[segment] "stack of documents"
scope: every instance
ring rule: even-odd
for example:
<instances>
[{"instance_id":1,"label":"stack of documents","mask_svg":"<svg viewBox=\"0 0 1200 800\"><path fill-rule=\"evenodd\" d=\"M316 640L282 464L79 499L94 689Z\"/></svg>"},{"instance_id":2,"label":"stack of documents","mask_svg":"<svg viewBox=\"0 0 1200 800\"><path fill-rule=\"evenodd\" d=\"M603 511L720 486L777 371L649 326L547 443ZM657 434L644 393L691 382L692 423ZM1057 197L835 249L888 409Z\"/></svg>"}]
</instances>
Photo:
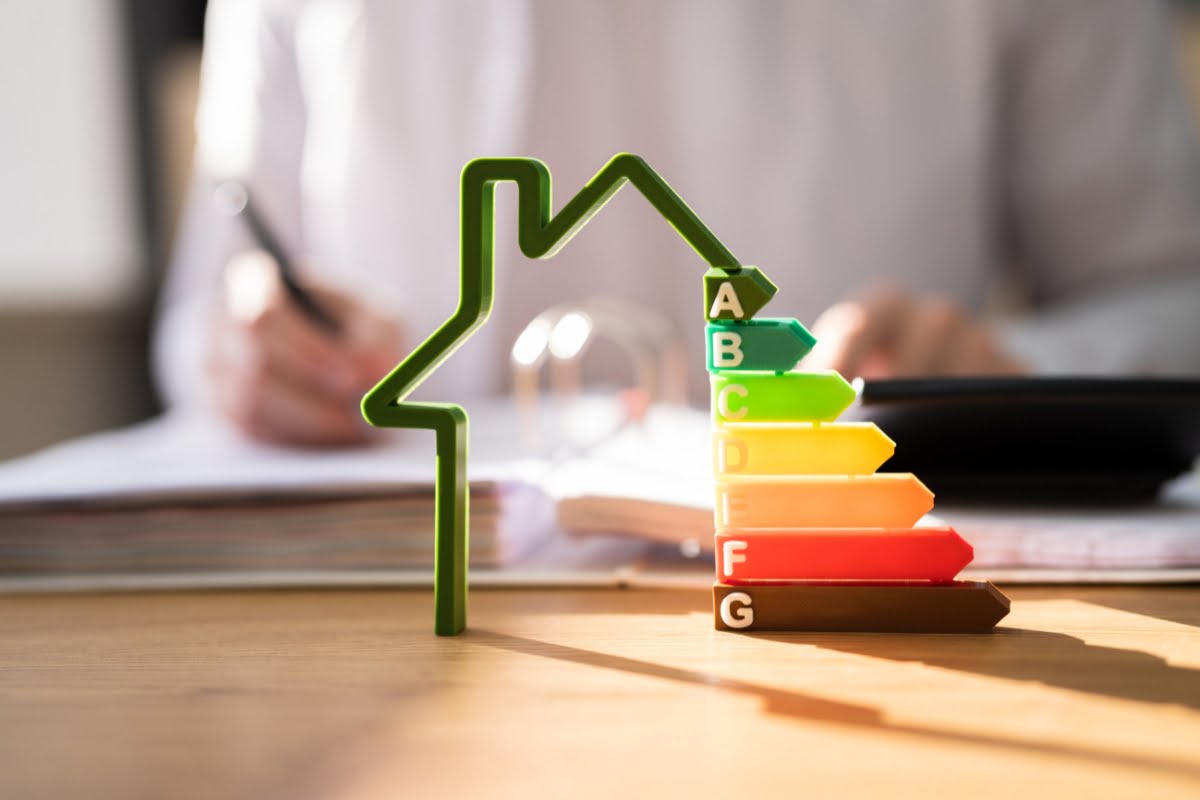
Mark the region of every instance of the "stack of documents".
<instances>
[{"instance_id":1,"label":"stack of documents","mask_svg":"<svg viewBox=\"0 0 1200 800\"><path fill-rule=\"evenodd\" d=\"M386 437L374 446L352 450L298 451L252 444L215 422L189 418L167 417L124 430L85 438L0 466L0 576L106 573L114 574L234 571L387 570L432 566L434 541L434 442L422 432ZM470 507L472 564L490 567L510 560L552 529L552 513L532 481L518 480L516 463L489 461L486 456L473 460Z\"/></svg>"}]
</instances>

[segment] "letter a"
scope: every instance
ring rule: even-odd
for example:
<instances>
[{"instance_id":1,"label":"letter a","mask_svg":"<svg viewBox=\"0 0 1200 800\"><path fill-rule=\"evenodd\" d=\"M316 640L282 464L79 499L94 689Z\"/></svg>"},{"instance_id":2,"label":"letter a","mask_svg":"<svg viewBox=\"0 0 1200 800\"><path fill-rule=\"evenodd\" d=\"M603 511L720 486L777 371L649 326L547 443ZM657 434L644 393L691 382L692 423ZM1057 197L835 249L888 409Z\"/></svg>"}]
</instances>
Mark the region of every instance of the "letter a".
<instances>
[{"instance_id":1,"label":"letter a","mask_svg":"<svg viewBox=\"0 0 1200 800\"><path fill-rule=\"evenodd\" d=\"M717 319L722 312L731 311L735 319L743 319L744 312L739 299L732 283L728 281L723 281L718 288L708 315L710 319Z\"/></svg>"}]
</instances>

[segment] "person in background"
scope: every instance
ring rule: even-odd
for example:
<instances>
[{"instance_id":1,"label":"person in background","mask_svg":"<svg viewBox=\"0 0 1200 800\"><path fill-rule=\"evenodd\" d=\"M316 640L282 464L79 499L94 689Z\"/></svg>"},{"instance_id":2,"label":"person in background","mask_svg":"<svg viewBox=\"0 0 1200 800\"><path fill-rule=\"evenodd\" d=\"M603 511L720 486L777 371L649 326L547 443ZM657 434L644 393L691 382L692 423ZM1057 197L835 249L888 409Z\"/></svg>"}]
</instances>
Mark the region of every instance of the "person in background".
<instances>
[{"instance_id":1,"label":"person in background","mask_svg":"<svg viewBox=\"0 0 1200 800\"><path fill-rule=\"evenodd\" d=\"M458 175L467 160L486 155L534 155L549 164L560 205L617 151L637 152L664 176L744 263L759 265L781 288L765 314L801 318L821 340L803 366L869 377L1073 372L1166 374L1200 372L1200 179L1194 139L1171 65L1164 10L1156 3L1119 0L933 0L905 3L828 0L726 3L715 0L524 0L457 2L212 0L206 29L194 186L160 309L155 361L161 389L171 406L224 415L256 438L300 444L346 444L365 436L356 403L363 392L454 311L457 295ZM509 345L523 324L548 305L597 294L649 304L674 322L701 363L700 261L635 193L626 189L552 261L524 263L513 241L513 194L502 186L498 205L497 302L492 323L428 380L416 396L457 401L503 389ZM212 186L228 176L249 184L262 214L305 265L304 280L343 324L339 335L316 326L288 300L269 258L212 201ZM1030 310L1000 325L981 316L1000 287L1020 286ZM690 390L697 401L706 395L703 371L696 368Z\"/></svg>"}]
</instances>

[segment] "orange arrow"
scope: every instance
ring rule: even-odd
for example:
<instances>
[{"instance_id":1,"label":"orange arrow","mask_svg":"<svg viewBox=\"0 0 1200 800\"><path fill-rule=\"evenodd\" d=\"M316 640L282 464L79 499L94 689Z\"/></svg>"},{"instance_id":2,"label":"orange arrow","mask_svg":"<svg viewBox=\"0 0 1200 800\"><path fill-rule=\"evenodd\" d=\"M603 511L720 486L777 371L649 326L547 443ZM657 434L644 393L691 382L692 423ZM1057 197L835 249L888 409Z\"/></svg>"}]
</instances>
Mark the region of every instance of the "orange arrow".
<instances>
[{"instance_id":1,"label":"orange arrow","mask_svg":"<svg viewBox=\"0 0 1200 800\"><path fill-rule=\"evenodd\" d=\"M820 580L892 581L904 580L950 581L973 559L973 548L949 526L900 529L857 528L833 529L747 530L728 529L715 539L717 580L726 584L769 581Z\"/></svg>"},{"instance_id":2,"label":"orange arrow","mask_svg":"<svg viewBox=\"0 0 1200 800\"><path fill-rule=\"evenodd\" d=\"M880 473L862 476L719 476L716 483L715 519L717 531L722 534L727 528L794 528L845 527L910 528L933 507L933 494L911 473Z\"/></svg>"},{"instance_id":3,"label":"orange arrow","mask_svg":"<svg viewBox=\"0 0 1200 800\"><path fill-rule=\"evenodd\" d=\"M753 475L803 475L807 474L856 475L871 474L894 453L895 445L874 423L723 423L713 432L714 472L718 475L734 474Z\"/></svg>"}]
</instances>

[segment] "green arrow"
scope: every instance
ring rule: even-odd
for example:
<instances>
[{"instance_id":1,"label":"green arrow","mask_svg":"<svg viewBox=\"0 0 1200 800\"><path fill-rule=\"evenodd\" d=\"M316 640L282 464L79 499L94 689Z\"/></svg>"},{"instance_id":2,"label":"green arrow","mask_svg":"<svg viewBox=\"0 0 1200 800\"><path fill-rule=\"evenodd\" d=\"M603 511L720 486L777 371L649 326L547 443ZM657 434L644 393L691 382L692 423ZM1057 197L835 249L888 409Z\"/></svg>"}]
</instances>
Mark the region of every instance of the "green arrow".
<instances>
[{"instance_id":1,"label":"green arrow","mask_svg":"<svg viewBox=\"0 0 1200 800\"><path fill-rule=\"evenodd\" d=\"M710 322L706 327L706 364L709 372L732 371L766 371L785 372L792 369L800 359L811 350L817 339L796 319L760 319L747 322Z\"/></svg>"},{"instance_id":2,"label":"green arrow","mask_svg":"<svg viewBox=\"0 0 1200 800\"><path fill-rule=\"evenodd\" d=\"M549 258L565 245L627 182L637 189L709 266L725 268L729 277L745 273L738 261L665 181L639 157L624 152L611 159L556 215L551 216L551 174L543 162L528 158L492 158L471 160L462 170L460 189L460 299L454 314L362 398L362 414L370 424L387 427L432 429L436 432L435 601L435 633L454 636L465 627L468 553L466 464L467 452L467 415L460 406L444 403L408 403L403 400L466 341L486 321L492 309L494 289L494 198L496 183L516 182L518 191L518 244L528 258ZM762 276L754 280L771 285Z\"/></svg>"},{"instance_id":3,"label":"green arrow","mask_svg":"<svg viewBox=\"0 0 1200 800\"><path fill-rule=\"evenodd\" d=\"M818 372L769 372L717 373L712 376L712 404L714 419L717 423L730 422L768 422L783 421L806 422L826 422L834 420L856 400L856 391L839 373L831 371Z\"/></svg>"},{"instance_id":4,"label":"green arrow","mask_svg":"<svg viewBox=\"0 0 1200 800\"><path fill-rule=\"evenodd\" d=\"M749 321L774 295L778 288L756 267L744 266L736 269L713 267L704 275L705 315L707 320Z\"/></svg>"}]
</instances>

